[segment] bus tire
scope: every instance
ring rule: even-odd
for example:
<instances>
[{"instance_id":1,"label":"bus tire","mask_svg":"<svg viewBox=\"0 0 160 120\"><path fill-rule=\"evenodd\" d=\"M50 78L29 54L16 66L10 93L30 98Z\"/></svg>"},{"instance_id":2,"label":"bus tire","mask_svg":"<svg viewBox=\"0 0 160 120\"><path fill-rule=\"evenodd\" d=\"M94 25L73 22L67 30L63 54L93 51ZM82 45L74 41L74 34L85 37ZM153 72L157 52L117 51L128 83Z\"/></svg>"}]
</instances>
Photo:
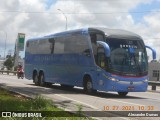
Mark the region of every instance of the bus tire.
<instances>
[{"instance_id":1,"label":"bus tire","mask_svg":"<svg viewBox=\"0 0 160 120\"><path fill-rule=\"evenodd\" d=\"M33 80L36 86L39 86L39 82L37 73L34 73L33 78Z\"/></svg>"},{"instance_id":2,"label":"bus tire","mask_svg":"<svg viewBox=\"0 0 160 120\"><path fill-rule=\"evenodd\" d=\"M92 81L88 76L86 81L85 79L84 86L84 92L88 94L93 94L94 93Z\"/></svg>"},{"instance_id":3,"label":"bus tire","mask_svg":"<svg viewBox=\"0 0 160 120\"><path fill-rule=\"evenodd\" d=\"M118 92L118 93L120 97L124 97L129 93L127 92Z\"/></svg>"},{"instance_id":4,"label":"bus tire","mask_svg":"<svg viewBox=\"0 0 160 120\"><path fill-rule=\"evenodd\" d=\"M44 73L42 71L39 76L39 80L40 86L44 87L46 85L45 82Z\"/></svg>"}]
</instances>

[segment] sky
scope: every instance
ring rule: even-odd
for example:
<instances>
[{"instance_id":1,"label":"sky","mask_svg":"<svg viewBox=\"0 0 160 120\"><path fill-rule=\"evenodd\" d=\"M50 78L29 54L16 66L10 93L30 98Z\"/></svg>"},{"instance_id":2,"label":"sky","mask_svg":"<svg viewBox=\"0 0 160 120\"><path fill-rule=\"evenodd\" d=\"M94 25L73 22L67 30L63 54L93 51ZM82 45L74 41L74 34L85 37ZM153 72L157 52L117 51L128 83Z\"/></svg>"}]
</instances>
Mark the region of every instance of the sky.
<instances>
[{"instance_id":1,"label":"sky","mask_svg":"<svg viewBox=\"0 0 160 120\"><path fill-rule=\"evenodd\" d=\"M0 9L0 56L3 57L5 52L7 55L9 50L13 55L14 51L15 43L18 33L25 33L26 36L25 39L26 40L33 37L49 35L58 32L65 31L66 20L65 15L67 18L67 29L69 30L87 27L103 27L117 29L122 29L130 31L139 34L144 40L145 44L150 46L154 48L157 52L157 60L160 60L160 52L157 51L160 50L160 21L159 23L160 17L160 0L100 0L1 0ZM147 50L148 53L151 60L151 51ZM5 42L6 44L6 51L5 48ZM57 10L60 9L61 11Z\"/></svg>"}]
</instances>

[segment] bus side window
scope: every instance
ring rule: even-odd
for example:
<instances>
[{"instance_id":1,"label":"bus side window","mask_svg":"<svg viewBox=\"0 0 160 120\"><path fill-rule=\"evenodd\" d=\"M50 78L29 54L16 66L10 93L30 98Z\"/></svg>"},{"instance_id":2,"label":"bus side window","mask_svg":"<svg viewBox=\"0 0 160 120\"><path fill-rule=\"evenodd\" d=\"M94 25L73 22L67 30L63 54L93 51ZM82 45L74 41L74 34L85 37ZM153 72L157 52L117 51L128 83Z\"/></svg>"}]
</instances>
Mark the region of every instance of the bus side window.
<instances>
[{"instance_id":1,"label":"bus side window","mask_svg":"<svg viewBox=\"0 0 160 120\"><path fill-rule=\"evenodd\" d=\"M97 38L97 41L105 41L105 38L103 34L96 34Z\"/></svg>"},{"instance_id":2,"label":"bus side window","mask_svg":"<svg viewBox=\"0 0 160 120\"><path fill-rule=\"evenodd\" d=\"M54 52L54 48L55 42L54 38L50 38L49 41L51 44L50 46L51 52L52 55Z\"/></svg>"},{"instance_id":3,"label":"bus side window","mask_svg":"<svg viewBox=\"0 0 160 120\"><path fill-rule=\"evenodd\" d=\"M96 44L97 39L96 34L90 34L90 35L92 46L93 52L95 56L97 52L97 42Z\"/></svg>"}]
</instances>

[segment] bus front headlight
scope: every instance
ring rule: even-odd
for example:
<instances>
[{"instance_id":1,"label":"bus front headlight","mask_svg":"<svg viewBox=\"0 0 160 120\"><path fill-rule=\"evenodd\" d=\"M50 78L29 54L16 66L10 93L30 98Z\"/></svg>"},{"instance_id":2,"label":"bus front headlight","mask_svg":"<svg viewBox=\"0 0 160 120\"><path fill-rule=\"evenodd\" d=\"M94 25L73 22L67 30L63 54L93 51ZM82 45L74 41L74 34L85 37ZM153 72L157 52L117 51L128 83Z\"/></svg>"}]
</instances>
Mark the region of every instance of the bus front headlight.
<instances>
[{"instance_id":1,"label":"bus front headlight","mask_svg":"<svg viewBox=\"0 0 160 120\"><path fill-rule=\"evenodd\" d=\"M118 82L119 80L115 78L112 78L112 81Z\"/></svg>"},{"instance_id":2,"label":"bus front headlight","mask_svg":"<svg viewBox=\"0 0 160 120\"><path fill-rule=\"evenodd\" d=\"M118 82L119 80L115 78L109 77L109 80L111 80L115 82Z\"/></svg>"},{"instance_id":3,"label":"bus front headlight","mask_svg":"<svg viewBox=\"0 0 160 120\"><path fill-rule=\"evenodd\" d=\"M119 82L119 80L115 78L107 76L108 75L103 74L103 76L107 79L115 82Z\"/></svg>"}]
</instances>

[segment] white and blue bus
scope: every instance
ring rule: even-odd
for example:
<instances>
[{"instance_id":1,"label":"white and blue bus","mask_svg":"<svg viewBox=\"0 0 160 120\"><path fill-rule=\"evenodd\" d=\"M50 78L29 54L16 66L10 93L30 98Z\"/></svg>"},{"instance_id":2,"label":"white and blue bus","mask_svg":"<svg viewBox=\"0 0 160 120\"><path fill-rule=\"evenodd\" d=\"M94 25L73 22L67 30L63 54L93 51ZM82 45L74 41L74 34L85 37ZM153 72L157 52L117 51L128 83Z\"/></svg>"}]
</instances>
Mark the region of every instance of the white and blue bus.
<instances>
[{"instance_id":1,"label":"white and blue bus","mask_svg":"<svg viewBox=\"0 0 160 120\"><path fill-rule=\"evenodd\" d=\"M25 57L25 77L28 79L32 79L36 86L37 85L43 86L52 84L57 83L64 87L71 88L75 86L82 87L86 93L92 93L98 90L101 91L111 91L118 92L118 94L122 96L126 96L128 92L143 92L147 90L148 82L148 59L145 45L141 37L134 33L128 31L111 29L103 28L86 28L68 31L67 31L46 36L27 40L26 44Z\"/></svg>"}]
</instances>

